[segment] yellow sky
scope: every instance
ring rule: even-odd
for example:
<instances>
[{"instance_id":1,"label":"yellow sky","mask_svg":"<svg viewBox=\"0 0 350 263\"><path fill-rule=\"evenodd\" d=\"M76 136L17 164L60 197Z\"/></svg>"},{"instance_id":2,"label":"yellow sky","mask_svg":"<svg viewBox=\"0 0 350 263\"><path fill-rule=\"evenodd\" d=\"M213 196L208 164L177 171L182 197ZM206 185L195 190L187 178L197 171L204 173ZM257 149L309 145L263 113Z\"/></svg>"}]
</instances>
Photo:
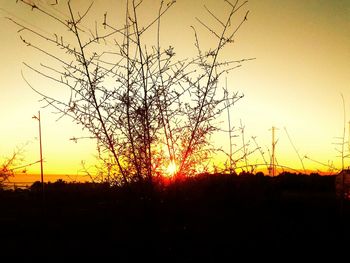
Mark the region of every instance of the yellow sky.
<instances>
[{"instance_id":1,"label":"yellow sky","mask_svg":"<svg viewBox=\"0 0 350 263\"><path fill-rule=\"evenodd\" d=\"M332 161L340 165L334 143L339 142L336 138L342 135L343 123L343 108L340 94L344 95L347 115L346 122L350 121L350 1L344 0L281 0L249 0L247 7L250 11L248 20L239 33L234 45L223 54L231 59L256 58L227 76L230 90L243 92L245 96L231 111L233 125L238 127L241 120L245 127L245 136L247 141L253 135L266 154L271 147L271 126L277 127L276 137L278 141L276 148L276 155L278 163L300 169L301 166L284 130L285 126L302 157L306 154L315 160L325 163ZM3 18L7 16L19 18L45 32L54 32L49 21L39 18L25 6L15 3L16 1L0 0L0 32L1 38L0 61L0 153L1 157L9 155L16 146L29 142L25 149L25 164L39 160L38 123L31 118L43 105L37 100L41 98L29 88L21 77L24 62L37 65L42 57L22 44L17 33L18 28ZM68 139L74 136L85 135L69 118L56 121L58 116L52 114L52 108L41 109L44 159L44 168L46 173L72 174L80 173L82 160L92 163L95 147L93 142L85 139L76 144ZM194 42L191 25L199 26L194 17L208 17L203 8L204 4L215 12L225 14L225 5L216 0L198 0L192 1L178 0L164 21L166 28L162 36L171 43L179 54L186 54L192 51ZM103 14L106 7L111 15L112 9L122 7L122 0L110 1L96 0L94 6L96 14ZM51 88L31 73L26 73L28 78L34 86L47 90ZM227 137L220 135L212 138L219 147L227 145ZM306 169L326 169L314 162L305 160ZM28 173L39 173L40 165L29 167ZM249 158L251 163L260 162L261 156L257 154ZM88 1L71 0L75 6L86 5ZM146 1L151 6L157 6L158 0ZM237 147L241 144L241 137L233 139ZM54 95L61 96L57 90L53 90ZM42 4L50 0L34 1Z\"/></svg>"}]
</instances>

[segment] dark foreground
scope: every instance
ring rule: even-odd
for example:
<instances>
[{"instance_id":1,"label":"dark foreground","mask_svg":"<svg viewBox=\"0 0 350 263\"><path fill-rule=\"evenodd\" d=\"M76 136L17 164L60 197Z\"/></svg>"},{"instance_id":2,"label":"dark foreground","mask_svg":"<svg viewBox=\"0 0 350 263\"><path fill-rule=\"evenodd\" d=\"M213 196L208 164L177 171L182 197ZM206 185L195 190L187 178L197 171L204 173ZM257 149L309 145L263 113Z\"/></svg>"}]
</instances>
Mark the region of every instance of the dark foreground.
<instances>
[{"instance_id":1,"label":"dark foreground","mask_svg":"<svg viewBox=\"0 0 350 263\"><path fill-rule=\"evenodd\" d=\"M222 262L247 261L251 258L266 259L278 258L281 263L290 258L303 259L310 258L314 259L329 256L336 258L346 255L347 260L350 255L349 204L345 202L342 207L334 192L334 177L326 176L312 176L286 175L273 178L258 176L206 176L171 185L166 188L146 189L145 185L135 185L130 189L114 189L101 184L68 184L61 182L46 185L46 196L43 204L40 187L33 186L31 190L0 191L0 245L1 254L14 260L21 258L31 261L60 261L96 259L100 262L126 262L130 261L147 262Z\"/></svg>"}]
</instances>

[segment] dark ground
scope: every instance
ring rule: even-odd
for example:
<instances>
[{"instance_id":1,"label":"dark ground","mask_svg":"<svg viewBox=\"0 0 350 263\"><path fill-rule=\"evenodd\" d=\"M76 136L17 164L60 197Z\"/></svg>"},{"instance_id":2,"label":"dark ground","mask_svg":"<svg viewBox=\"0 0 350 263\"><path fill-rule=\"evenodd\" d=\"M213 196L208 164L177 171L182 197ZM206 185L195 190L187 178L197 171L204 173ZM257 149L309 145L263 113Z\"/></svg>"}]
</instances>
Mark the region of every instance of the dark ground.
<instances>
[{"instance_id":1,"label":"dark ground","mask_svg":"<svg viewBox=\"0 0 350 263\"><path fill-rule=\"evenodd\" d=\"M58 182L46 185L46 196L43 204L39 184L33 185L30 190L0 191L0 254L13 259L24 258L28 261L58 261L96 259L100 262L110 261L117 262L137 261L142 262L243 262L253 258L284 261L292 258L299 259L307 257L314 259L330 256L334 259L344 255L348 258L350 254L350 205L345 202L342 208L334 193L334 176L308 176L287 174L279 177L214 175L205 176L169 186L165 189L158 187L152 191L146 190L145 186L135 185L130 189L109 188L101 184L69 184Z\"/></svg>"}]
</instances>

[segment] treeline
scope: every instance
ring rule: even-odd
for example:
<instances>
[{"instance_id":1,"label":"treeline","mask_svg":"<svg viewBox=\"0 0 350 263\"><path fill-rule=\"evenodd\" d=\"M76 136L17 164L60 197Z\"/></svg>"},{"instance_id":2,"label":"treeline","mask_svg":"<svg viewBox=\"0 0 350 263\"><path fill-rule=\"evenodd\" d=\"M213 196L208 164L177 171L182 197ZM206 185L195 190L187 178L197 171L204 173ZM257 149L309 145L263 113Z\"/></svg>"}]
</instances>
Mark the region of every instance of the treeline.
<instances>
[{"instance_id":1,"label":"treeline","mask_svg":"<svg viewBox=\"0 0 350 263\"><path fill-rule=\"evenodd\" d=\"M0 221L4 227L0 241L6 241L6 251L17 246L28 255L37 256L36 252L39 246L44 252L59 258L72 254L81 259L92 255L107 259L111 253L122 262L128 262L134 260L147 260L169 262L195 262L206 259L213 262L227 257L233 259L243 255L247 257L254 255L253 251L266 251L272 249L282 251L293 251L294 255L317 251L324 253L337 251L350 232L347 224L343 224L349 217L349 207L344 204L342 216L334 190L334 176L305 175L285 173L275 177L245 174L239 175L206 174L181 181L162 183L151 185L140 182L121 187L111 187L107 184L83 183L68 183L61 180L44 185L44 197L39 182L33 184L29 190L0 191Z\"/></svg>"},{"instance_id":2,"label":"treeline","mask_svg":"<svg viewBox=\"0 0 350 263\"><path fill-rule=\"evenodd\" d=\"M266 187L270 190L281 191L287 190L298 191L313 191L334 192L335 188L335 176L331 175L330 176L320 175L316 173L308 175L299 173L284 172L274 177L266 176L260 172L254 174L243 172L238 175L220 174L211 174L207 173L179 180L159 177L155 179L152 185L147 181L131 183L129 186L111 186L107 183L79 182L67 182L60 179L55 182L44 183L44 188L46 192L85 192L106 194L110 192L114 192L138 194L144 193L151 190L158 192L172 192L175 188L177 192L186 192L201 191L205 188L218 188L225 187L225 191L232 191L242 189L247 190L255 188L257 190ZM36 181L27 189L31 192L40 192L42 188L41 182ZM19 192L24 190L17 189Z\"/></svg>"}]
</instances>

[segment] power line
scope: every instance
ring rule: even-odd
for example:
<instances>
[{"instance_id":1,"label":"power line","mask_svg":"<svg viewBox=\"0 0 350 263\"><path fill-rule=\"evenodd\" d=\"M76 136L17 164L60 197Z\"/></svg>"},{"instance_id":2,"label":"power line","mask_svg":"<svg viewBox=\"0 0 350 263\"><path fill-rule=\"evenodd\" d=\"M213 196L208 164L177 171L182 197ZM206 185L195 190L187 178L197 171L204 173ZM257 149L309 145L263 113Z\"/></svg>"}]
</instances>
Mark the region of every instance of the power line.
<instances>
[{"instance_id":1,"label":"power line","mask_svg":"<svg viewBox=\"0 0 350 263\"><path fill-rule=\"evenodd\" d=\"M39 161L41 160L37 161L27 164L15 167L10 169L12 171L28 167L38 163L42 161Z\"/></svg>"},{"instance_id":2,"label":"power line","mask_svg":"<svg viewBox=\"0 0 350 263\"><path fill-rule=\"evenodd\" d=\"M11 12L3 8L0 8L0 10L9 15L12 17L16 18L16 19L21 21L30 26L35 28L40 31L49 35L52 35L52 33L50 33L47 31L31 23L24 19L19 17Z\"/></svg>"}]
</instances>

